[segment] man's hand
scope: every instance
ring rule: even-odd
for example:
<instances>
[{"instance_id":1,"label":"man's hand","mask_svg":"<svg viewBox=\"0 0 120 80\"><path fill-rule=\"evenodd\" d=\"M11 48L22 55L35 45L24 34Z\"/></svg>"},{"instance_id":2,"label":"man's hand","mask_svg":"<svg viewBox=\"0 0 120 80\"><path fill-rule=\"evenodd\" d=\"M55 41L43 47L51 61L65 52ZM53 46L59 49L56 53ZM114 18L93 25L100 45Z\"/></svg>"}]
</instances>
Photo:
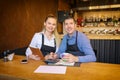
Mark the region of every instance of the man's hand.
<instances>
[{"instance_id":1,"label":"man's hand","mask_svg":"<svg viewBox=\"0 0 120 80\"><path fill-rule=\"evenodd\" d=\"M78 56L75 56L71 54L66 54L68 55L65 55L61 58L64 60L68 62L78 62L79 61Z\"/></svg>"}]
</instances>

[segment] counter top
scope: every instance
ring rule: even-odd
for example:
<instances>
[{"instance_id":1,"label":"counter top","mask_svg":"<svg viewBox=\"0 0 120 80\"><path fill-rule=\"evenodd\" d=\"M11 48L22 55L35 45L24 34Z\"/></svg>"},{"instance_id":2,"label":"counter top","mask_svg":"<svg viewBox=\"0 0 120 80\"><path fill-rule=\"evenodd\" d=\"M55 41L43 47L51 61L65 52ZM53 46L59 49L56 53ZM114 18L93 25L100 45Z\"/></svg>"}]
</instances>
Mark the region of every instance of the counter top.
<instances>
[{"instance_id":1,"label":"counter top","mask_svg":"<svg viewBox=\"0 0 120 80\"><path fill-rule=\"evenodd\" d=\"M115 35L103 34L86 34L86 36L90 39L97 39L110 40L120 40L120 35ZM60 35L61 40L63 37L63 35Z\"/></svg>"},{"instance_id":2,"label":"counter top","mask_svg":"<svg viewBox=\"0 0 120 80\"><path fill-rule=\"evenodd\" d=\"M98 39L111 40L120 40L120 35L113 35L105 34L107 35L101 34L86 34L89 39Z\"/></svg>"},{"instance_id":3,"label":"counter top","mask_svg":"<svg viewBox=\"0 0 120 80\"><path fill-rule=\"evenodd\" d=\"M65 74L64 75L60 74L56 74L42 73L34 73L35 70L41 65L45 65L47 66L44 62L40 61L28 60L30 61L26 64L21 64L20 61L26 57L24 56L15 55L13 61L4 62L2 61L4 60L0 59L0 80L114 80L112 79L117 80L119 80L120 78L120 65L116 64L111 64L95 62L81 63L80 67L73 67L67 66L67 69Z\"/></svg>"}]
</instances>

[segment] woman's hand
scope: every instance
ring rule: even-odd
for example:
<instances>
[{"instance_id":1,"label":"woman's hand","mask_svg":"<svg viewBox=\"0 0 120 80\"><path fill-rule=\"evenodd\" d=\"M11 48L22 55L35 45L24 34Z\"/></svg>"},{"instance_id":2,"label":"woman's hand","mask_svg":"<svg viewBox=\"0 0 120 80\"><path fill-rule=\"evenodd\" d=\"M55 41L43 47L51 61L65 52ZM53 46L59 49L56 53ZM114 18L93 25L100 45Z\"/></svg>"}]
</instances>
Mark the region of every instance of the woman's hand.
<instances>
[{"instance_id":1,"label":"woman's hand","mask_svg":"<svg viewBox=\"0 0 120 80\"><path fill-rule=\"evenodd\" d=\"M34 54L27 56L31 59L36 60L40 60L40 57L37 55L32 55Z\"/></svg>"},{"instance_id":2,"label":"woman's hand","mask_svg":"<svg viewBox=\"0 0 120 80\"><path fill-rule=\"evenodd\" d=\"M51 52L51 53L46 55L45 58L45 60L52 59L57 59L57 57L58 57L56 53Z\"/></svg>"}]
</instances>

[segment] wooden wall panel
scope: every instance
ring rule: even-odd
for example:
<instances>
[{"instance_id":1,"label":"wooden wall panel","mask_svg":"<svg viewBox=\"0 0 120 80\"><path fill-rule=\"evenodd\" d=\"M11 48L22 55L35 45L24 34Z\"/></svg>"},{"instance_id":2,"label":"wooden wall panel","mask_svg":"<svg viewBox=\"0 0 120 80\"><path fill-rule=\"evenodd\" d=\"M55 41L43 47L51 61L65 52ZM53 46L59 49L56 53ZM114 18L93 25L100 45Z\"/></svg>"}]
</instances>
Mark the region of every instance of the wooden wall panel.
<instances>
[{"instance_id":1,"label":"wooden wall panel","mask_svg":"<svg viewBox=\"0 0 120 80\"><path fill-rule=\"evenodd\" d=\"M20 48L28 45L30 42L35 32L37 32L41 31L44 20L44 19L47 15L51 13L55 15L57 15L57 8L58 4L57 0L51 0L53 1L45 0L0 0L0 52L5 51L3 50L11 49Z\"/></svg>"},{"instance_id":2,"label":"wooden wall panel","mask_svg":"<svg viewBox=\"0 0 120 80\"><path fill-rule=\"evenodd\" d=\"M69 0L58 0L58 9L59 11L63 11L66 10L64 11L68 10L66 11L70 10Z\"/></svg>"},{"instance_id":3,"label":"wooden wall panel","mask_svg":"<svg viewBox=\"0 0 120 80\"><path fill-rule=\"evenodd\" d=\"M58 0L58 11L69 11L70 9L70 7L69 2L71 1L67 0ZM58 23L58 29L57 27L58 33L63 34L64 33L62 23ZM62 14L61 13L61 15L62 15ZM61 16L61 18L62 18L62 17Z\"/></svg>"}]
</instances>

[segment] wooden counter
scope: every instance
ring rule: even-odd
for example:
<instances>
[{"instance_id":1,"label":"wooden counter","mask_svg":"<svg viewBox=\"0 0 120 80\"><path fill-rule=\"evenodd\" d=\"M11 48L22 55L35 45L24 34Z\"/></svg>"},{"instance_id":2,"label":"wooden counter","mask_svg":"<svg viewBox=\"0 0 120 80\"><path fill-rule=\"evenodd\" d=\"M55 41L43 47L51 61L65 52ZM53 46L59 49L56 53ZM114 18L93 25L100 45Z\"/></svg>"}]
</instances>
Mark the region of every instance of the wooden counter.
<instances>
[{"instance_id":1,"label":"wooden counter","mask_svg":"<svg viewBox=\"0 0 120 80\"><path fill-rule=\"evenodd\" d=\"M113 80L111 79L115 80L119 80L120 78L120 65L114 64L108 64L95 62L87 63L83 63L79 66L81 67L67 67L67 71L66 74L47 74L43 73L45 74L39 73L33 73L36 68L41 65L46 65L43 62L39 61L29 60L29 63L27 64L21 64L20 62L23 58L24 60L24 56L19 56L15 55L14 58L14 60L12 61L7 62L3 62L2 58L0 61L0 79L3 80L3 79L6 80L19 80L23 79L32 80ZM8 77L10 79L7 79ZM17 79L12 79L15 78ZM4 79L5 77L6 79Z\"/></svg>"},{"instance_id":2,"label":"wooden counter","mask_svg":"<svg viewBox=\"0 0 120 80\"><path fill-rule=\"evenodd\" d=\"M106 34L108 35L98 34L86 34L86 36L90 39L96 39L109 40L120 40L120 35L112 35ZM63 35L58 36L62 39L63 37Z\"/></svg>"},{"instance_id":3,"label":"wooden counter","mask_svg":"<svg viewBox=\"0 0 120 80\"><path fill-rule=\"evenodd\" d=\"M89 39L96 39L109 40L120 40L120 35L113 35L105 34L107 35L99 34L86 34Z\"/></svg>"}]
</instances>

